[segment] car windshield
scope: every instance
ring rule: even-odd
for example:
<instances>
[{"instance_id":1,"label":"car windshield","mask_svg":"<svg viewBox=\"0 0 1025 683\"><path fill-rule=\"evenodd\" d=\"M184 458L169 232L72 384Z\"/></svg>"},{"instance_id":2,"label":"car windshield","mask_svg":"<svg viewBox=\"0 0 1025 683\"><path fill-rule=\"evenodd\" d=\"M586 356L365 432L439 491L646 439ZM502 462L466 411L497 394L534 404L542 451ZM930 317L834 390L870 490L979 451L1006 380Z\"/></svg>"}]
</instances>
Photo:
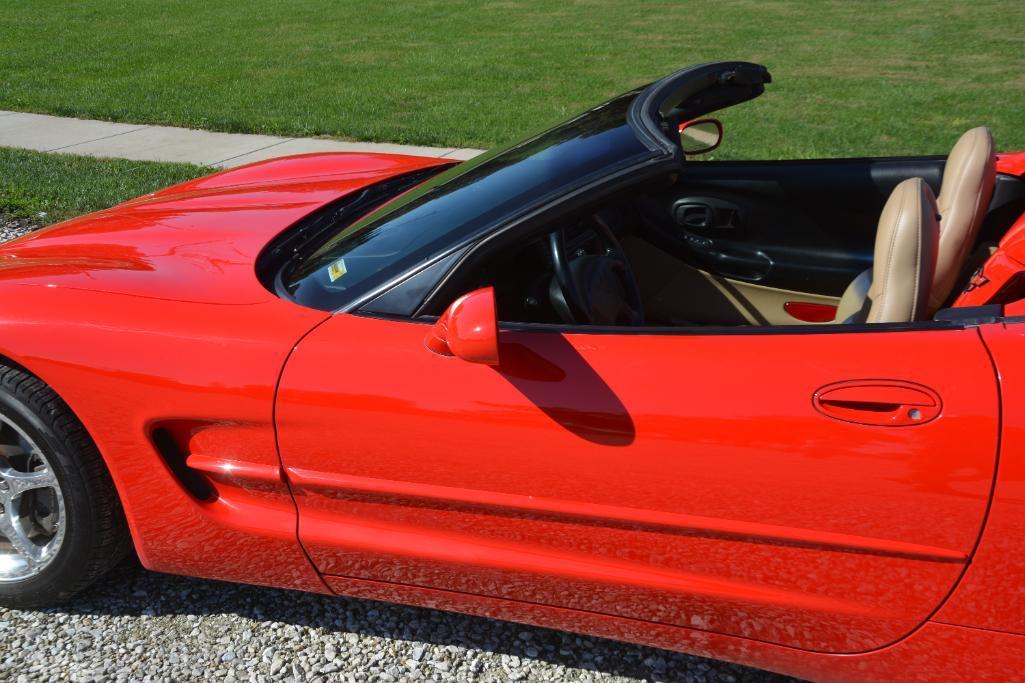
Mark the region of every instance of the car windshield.
<instances>
[{"instance_id":1,"label":"car windshield","mask_svg":"<svg viewBox=\"0 0 1025 683\"><path fill-rule=\"evenodd\" d=\"M627 122L627 113L637 90L616 98L539 135L504 149L488 153L450 168L352 224L335 226L336 233L310 254L300 255L282 272L281 285L300 304L325 310L337 310L418 265L446 252L498 224L534 206L652 155Z\"/></svg>"}]
</instances>

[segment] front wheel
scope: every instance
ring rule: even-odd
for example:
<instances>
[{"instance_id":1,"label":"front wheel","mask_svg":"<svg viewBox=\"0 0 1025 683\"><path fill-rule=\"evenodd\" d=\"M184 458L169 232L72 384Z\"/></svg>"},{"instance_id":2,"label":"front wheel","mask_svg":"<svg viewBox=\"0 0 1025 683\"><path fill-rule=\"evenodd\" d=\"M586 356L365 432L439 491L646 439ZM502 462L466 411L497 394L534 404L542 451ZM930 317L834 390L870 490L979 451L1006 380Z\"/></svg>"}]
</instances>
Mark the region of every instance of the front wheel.
<instances>
[{"instance_id":1,"label":"front wheel","mask_svg":"<svg viewBox=\"0 0 1025 683\"><path fill-rule=\"evenodd\" d=\"M82 424L53 390L38 379L16 368L0 365L0 605L18 608L33 608L60 603L89 585L123 557L130 546L120 502L102 458Z\"/></svg>"}]
</instances>

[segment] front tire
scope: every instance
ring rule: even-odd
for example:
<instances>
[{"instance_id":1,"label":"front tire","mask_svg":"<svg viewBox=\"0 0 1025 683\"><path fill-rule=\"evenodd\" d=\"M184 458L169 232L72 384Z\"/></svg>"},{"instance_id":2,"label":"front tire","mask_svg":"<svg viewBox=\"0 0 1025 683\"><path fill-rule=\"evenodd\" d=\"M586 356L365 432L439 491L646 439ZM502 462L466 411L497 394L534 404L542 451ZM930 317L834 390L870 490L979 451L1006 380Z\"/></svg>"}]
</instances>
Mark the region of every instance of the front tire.
<instances>
[{"instance_id":1,"label":"front tire","mask_svg":"<svg viewBox=\"0 0 1025 683\"><path fill-rule=\"evenodd\" d=\"M128 553L130 542L120 502L105 464L83 425L56 393L39 379L19 369L0 364L0 605L16 608L35 608L61 603L93 583Z\"/></svg>"}]
</instances>

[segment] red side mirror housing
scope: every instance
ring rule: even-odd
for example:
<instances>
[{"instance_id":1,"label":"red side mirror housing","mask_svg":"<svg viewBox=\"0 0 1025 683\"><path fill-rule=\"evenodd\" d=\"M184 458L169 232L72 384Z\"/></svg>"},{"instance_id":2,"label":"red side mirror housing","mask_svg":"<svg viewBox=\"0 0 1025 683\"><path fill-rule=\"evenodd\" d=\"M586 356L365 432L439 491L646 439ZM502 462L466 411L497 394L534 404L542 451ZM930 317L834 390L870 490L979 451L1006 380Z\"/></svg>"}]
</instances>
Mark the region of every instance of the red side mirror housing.
<instances>
[{"instance_id":1,"label":"red side mirror housing","mask_svg":"<svg viewBox=\"0 0 1025 683\"><path fill-rule=\"evenodd\" d=\"M469 362L491 365L499 365L498 340L498 326L496 306L493 287L489 286L461 296L452 303L427 334L425 341L427 348L440 355L457 357Z\"/></svg>"}]
</instances>

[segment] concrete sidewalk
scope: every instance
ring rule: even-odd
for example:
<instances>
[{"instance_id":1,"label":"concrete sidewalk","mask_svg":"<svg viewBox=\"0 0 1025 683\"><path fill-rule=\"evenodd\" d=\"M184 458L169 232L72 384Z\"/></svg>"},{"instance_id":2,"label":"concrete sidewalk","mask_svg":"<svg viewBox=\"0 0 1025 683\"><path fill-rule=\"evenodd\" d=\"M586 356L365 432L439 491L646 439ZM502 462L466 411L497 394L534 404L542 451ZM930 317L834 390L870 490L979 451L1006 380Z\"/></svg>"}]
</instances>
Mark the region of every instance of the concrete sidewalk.
<instances>
[{"instance_id":1,"label":"concrete sidewalk","mask_svg":"<svg viewBox=\"0 0 1025 683\"><path fill-rule=\"evenodd\" d=\"M372 152L448 158L464 160L477 155L482 150L426 147L376 143L347 142L316 138L290 138L260 135L221 133L163 126L115 123L0 110L0 146L101 157L112 157L147 161L184 162L222 168L230 168L265 159L296 154L323 152Z\"/></svg>"}]
</instances>

